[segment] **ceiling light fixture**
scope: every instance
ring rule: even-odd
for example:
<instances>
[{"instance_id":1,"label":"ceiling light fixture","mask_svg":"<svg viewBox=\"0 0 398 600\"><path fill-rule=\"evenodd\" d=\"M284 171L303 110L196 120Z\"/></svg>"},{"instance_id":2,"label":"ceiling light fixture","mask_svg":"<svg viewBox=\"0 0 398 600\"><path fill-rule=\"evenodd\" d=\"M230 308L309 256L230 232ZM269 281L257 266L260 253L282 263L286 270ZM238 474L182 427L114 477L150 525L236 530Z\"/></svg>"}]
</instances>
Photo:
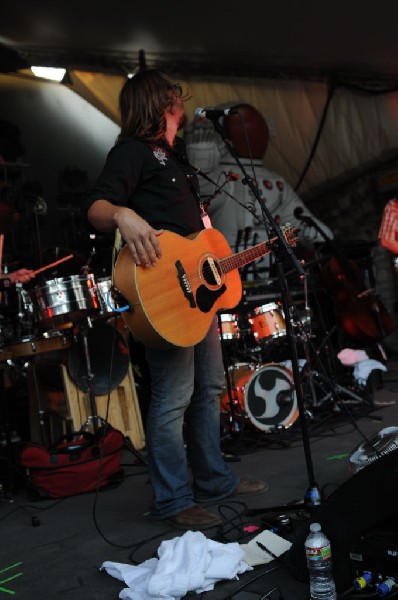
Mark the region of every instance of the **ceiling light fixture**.
<instances>
[{"instance_id":1,"label":"ceiling light fixture","mask_svg":"<svg viewBox=\"0 0 398 600\"><path fill-rule=\"evenodd\" d=\"M43 67L35 66L31 66L31 70L36 77L39 77L54 81L61 82L67 70L63 68Z\"/></svg>"}]
</instances>

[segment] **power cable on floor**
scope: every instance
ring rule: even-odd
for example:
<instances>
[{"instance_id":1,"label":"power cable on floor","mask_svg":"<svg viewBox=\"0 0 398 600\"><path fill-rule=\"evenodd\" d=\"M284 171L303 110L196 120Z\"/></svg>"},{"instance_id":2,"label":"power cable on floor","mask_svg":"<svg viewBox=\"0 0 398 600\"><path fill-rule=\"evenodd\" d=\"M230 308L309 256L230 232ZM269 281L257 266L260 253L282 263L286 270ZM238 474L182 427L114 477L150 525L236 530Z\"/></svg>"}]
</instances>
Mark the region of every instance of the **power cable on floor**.
<instances>
[{"instance_id":1,"label":"power cable on floor","mask_svg":"<svg viewBox=\"0 0 398 600\"><path fill-rule=\"evenodd\" d=\"M253 577L248 581L243 584L227 596L226 596L224 600L233 600L234 596L238 593L248 588L248 586L253 584L255 582L269 574L272 573L281 568L281 564L277 564L269 569Z\"/></svg>"}]
</instances>

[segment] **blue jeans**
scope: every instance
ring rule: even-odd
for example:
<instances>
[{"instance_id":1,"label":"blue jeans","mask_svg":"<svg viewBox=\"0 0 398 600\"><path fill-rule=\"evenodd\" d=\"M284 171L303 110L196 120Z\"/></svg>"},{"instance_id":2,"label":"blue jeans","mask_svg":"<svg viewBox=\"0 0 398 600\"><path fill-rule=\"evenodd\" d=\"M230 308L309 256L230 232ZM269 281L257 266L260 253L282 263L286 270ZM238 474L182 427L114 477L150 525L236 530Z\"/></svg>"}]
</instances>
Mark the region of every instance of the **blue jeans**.
<instances>
[{"instance_id":1,"label":"blue jeans","mask_svg":"<svg viewBox=\"0 0 398 600\"><path fill-rule=\"evenodd\" d=\"M146 438L149 461L149 473L154 495L152 513L155 518L163 519L195 505L196 501L217 500L228 496L238 485L239 479L224 461L220 448L220 395L224 381L224 373L216 317L205 339L194 347L163 350L146 349L146 356L151 378L151 398L147 417Z\"/></svg>"}]
</instances>

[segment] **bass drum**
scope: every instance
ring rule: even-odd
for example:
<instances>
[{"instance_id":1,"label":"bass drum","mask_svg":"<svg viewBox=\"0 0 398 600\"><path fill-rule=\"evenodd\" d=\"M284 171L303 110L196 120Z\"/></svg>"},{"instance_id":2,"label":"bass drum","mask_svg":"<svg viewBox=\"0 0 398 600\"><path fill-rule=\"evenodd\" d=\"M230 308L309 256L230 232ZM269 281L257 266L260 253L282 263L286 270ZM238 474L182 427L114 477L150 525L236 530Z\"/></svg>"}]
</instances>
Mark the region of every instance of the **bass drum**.
<instances>
[{"instance_id":1,"label":"bass drum","mask_svg":"<svg viewBox=\"0 0 398 600\"><path fill-rule=\"evenodd\" d=\"M256 371L258 367L255 363L237 363L229 368L229 377L231 386L232 408L235 416L240 419L246 419L245 398L245 393L248 381ZM231 410L231 403L227 387L226 391L221 394L220 401L221 414L228 414Z\"/></svg>"},{"instance_id":2,"label":"bass drum","mask_svg":"<svg viewBox=\"0 0 398 600\"><path fill-rule=\"evenodd\" d=\"M257 429L267 432L273 432L290 427L296 420L299 415L292 371L277 363L264 364L260 367L250 363L239 363L230 368L230 377L234 417L251 424ZM221 395L220 407L223 415L229 413L231 409L228 390Z\"/></svg>"},{"instance_id":3,"label":"bass drum","mask_svg":"<svg viewBox=\"0 0 398 600\"><path fill-rule=\"evenodd\" d=\"M252 376L245 389L245 408L248 417L255 427L263 431L272 432L288 428L295 422L299 414L295 389L292 371L277 363L270 363L262 365Z\"/></svg>"},{"instance_id":4,"label":"bass drum","mask_svg":"<svg viewBox=\"0 0 398 600\"><path fill-rule=\"evenodd\" d=\"M88 351L93 379L93 387L96 396L104 395L118 386L123 380L127 373L130 360L127 342L117 328L100 320L93 323L93 327L88 329L87 336ZM76 386L84 392L88 392L87 366L85 357L83 336L78 327L74 342L69 352L67 366L69 374Z\"/></svg>"}]
</instances>

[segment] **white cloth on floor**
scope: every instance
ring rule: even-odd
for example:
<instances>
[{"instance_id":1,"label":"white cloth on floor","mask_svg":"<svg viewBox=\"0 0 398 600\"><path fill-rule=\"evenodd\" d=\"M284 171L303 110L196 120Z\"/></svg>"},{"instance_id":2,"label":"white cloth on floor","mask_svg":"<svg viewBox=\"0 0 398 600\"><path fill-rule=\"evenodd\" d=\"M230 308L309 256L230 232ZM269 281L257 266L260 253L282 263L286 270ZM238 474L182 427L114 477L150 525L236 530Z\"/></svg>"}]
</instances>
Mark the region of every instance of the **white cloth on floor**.
<instances>
[{"instance_id":1,"label":"white cloth on floor","mask_svg":"<svg viewBox=\"0 0 398 600\"><path fill-rule=\"evenodd\" d=\"M158 550L159 559L153 558L148 560L139 565L132 565L107 561L100 568L112 576L126 583L128 587L120 593L119 598L123 600L152 600L161 598L163 600L179 600L190 591L200 593L212 590L217 581L236 579L238 575L253 569L244 560L244 552L237 543L230 543L224 544L208 539L200 532L187 531L184 535L162 542Z\"/></svg>"},{"instance_id":2,"label":"white cloth on floor","mask_svg":"<svg viewBox=\"0 0 398 600\"><path fill-rule=\"evenodd\" d=\"M355 365L353 373L354 378L362 385L366 384L369 374L374 370L380 370L386 372L387 370L386 366L379 362L373 359L368 359L360 362Z\"/></svg>"}]
</instances>

